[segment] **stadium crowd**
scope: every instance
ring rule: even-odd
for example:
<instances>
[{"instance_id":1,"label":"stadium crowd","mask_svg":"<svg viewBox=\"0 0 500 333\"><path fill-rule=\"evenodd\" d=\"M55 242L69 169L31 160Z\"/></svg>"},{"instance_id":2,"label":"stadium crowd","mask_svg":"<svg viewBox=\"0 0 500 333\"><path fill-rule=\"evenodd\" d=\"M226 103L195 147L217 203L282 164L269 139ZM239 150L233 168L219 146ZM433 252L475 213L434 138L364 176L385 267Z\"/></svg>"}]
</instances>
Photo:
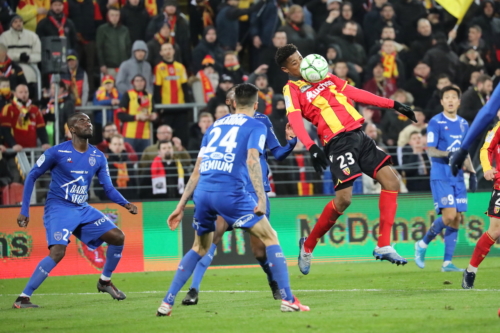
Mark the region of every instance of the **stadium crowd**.
<instances>
[{"instance_id":1,"label":"stadium crowd","mask_svg":"<svg viewBox=\"0 0 500 333\"><path fill-rule=\"evenodd\" d=\"M55 143L55 103L59 108L59 142L69 138L64 123L80 106L107 106L104 125L101 108L91 111L95 130L93 143L106 154L114 184L128 199L180 197L205 131L217 119L227 114L226 92L238 83L251 82L259 88L259 112L268 115L280 142L285 145L286 108L282 90L288 79L273 59L277 48L293 42L304 56L317 52L326 58L331 72L358 88L414 106L418 122L414 123L397 112L360 105L355 105L365 119L364 130L383 149L390 153L404 184L404 191L429 191L429 158L426 153L426 122L441 111L439 90L450 85L459 86L463 93L459 114L470 123L489 97L500 78L500 1L474 1L458 29L454 28L457 20L432 0L265 0L193 0L188 3L175 0L0 0L0 164L0 188L22 180L16 169L15 154L29 148L46 149ZM274 192L279 195L308 195L334 192L327 173L320 175L313 172L300 141L291 157L281 162L270 160ZM56 82L53 76L38 77L33 67L40 66L43 37L65 37L67 41L67 69L61 75L61 82ZM355 187L355 193L378 193L381 187L366 176ZM182 108L181 104L193 102L204 106L194 122L192 109ZM36 81L41 79L43 88L40 95L36 88ZM471 151L473 157L481 143L479 139ZM95 193L96 197L104 198L103 193Z\"/></svg>"}]
</instances>

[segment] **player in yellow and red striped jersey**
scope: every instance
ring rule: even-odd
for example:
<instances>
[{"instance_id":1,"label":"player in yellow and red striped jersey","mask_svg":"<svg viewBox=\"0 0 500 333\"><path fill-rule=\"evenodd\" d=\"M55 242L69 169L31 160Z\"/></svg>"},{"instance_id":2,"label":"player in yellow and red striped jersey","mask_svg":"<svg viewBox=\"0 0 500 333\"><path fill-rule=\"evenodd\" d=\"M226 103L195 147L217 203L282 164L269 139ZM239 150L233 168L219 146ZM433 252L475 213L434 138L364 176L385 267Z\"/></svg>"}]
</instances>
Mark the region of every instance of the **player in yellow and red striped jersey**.
<instances>
[{"instance_id":1,"label":"player in yellow and red striped jersey","mask_svg":"<svg viewBox=\"0 0 500 333\"><path fill-rule=\"evenodd\" d=\"M328 157L331 163L330 168L336 191L336 197L326 205L319 219L308 238L300 238L299 268L303 274L308 274L311 262L312 252L318 242L331 228L351 203L353 181L364 173L378 181L382 186L379 208L380 212L380 223L377 246L373 253L376 259L387 260L398 265L407 263L406 259L400 257L390 244L392 231L397 205L397 197L399 190L399 180L391 165L390 156L381 150L361 129L364 119L348 100L365 104L394 109L416 122L415 115L409 106L370 93L350 86L347 82L331 74L321 81L315 83L307 82L301 77L300 68L302 57L296 47L292 43L278 49L275 59L283 71L289 74L290 78L283 90L289 123L298 137L310 152L312 162L317 172L323 172L323 168L328 166ZM303 117L317 127L319 139L324 147L324 152L312 140L304 127Z\"/></svg>"},{"instance_id":2,"label":"player in yellow and red striped jersey","mask_svg":"<svg viewBox=\"0 0 500 333\"><path fill-rule=\"evenodd\" d=\"M500 236L500 173L497 172L500 165L500 122L498 122L494 128L488 133L483 146L480 151L480 159L484 174L484 178L489 181L494 181L493 190L488 209L486 213L490 218L490 222L488 230L481 236L476 245L469 264L463 275L462 286L465 289L472 289L474 285L475 277L479 266L489 252L491 247L494 245Z\"/></svg>"}]
</instances>

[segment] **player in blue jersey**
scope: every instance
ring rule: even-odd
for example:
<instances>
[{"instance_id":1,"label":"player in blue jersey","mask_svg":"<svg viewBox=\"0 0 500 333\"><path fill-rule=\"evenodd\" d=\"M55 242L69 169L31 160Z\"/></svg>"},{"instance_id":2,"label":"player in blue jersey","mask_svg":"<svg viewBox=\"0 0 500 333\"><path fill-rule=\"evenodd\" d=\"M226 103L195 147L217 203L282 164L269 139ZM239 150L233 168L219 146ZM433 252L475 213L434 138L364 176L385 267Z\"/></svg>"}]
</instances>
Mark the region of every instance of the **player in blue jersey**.
<instances>
[{"instance_id":1,"label":"player in blue jersey","mask_svg":"<svg viewBox=\"0 0 500 333\"><path fill-rule=\"evenodd\" d=\"M201 282L206 271L213 260L216 248L222 237L225 232L232 229L220 215L216 222L216 230L214 234L213 243L208 252L198 263L193 273L192 283L188 292L182 302L183 305L196 305L198 302L198 296ZM295 135L290 125L286 126L287 145L284 147L281 146L276 136L271 122L266 115L259 113L255 113L254 118L263 123L267 128L266 146L278 161L285 159L293 150L297 142ZM254 236L250 234L250 243L253 254L266 274L274 299L279 300L281 297L277 283L273 278L266 255L266 251L264 243ZM271 191L268 174L269 170L267 162L267 150L260 157L263 176L264 191L267 193ZM234 87L228 91L226 98L226 103L228 106L231 114L235 114L234 99ZM255 192L251 183L249 183L246 190L253 195L257 202L257 198ZM270 205L268 200L266 216L269 220L270 214Z\"/></svg>"},{"instance_id":2,"label":"player in blue jersey","mask_svg":"<svg viewBox=\"0 0 500 333\"><path fill-rule=\"evenodd\" d=\"M431 171L431 188L435 208L439 216L433 223L423 238L415 244L415 262L419 268L425 268L425 255L428 244L445 228L444 239L445 243L444 260L441 270L445 272L462 272L463 269L458 268L452 263L452 259L456 245L459 225L463 217L462 213L467 211L467 192L462 169L456 176L452 174L448 165L451 154L460 149L463 140L468 130L468 124L466 120L456 114L460 105L460 88L453 86L449 86L441 89L441 101L444 111L430 119L427 131L428 153L431 157L432 166ZM476 174L469 155L465 163L466 169L470 174L470 190L475 191L477 184Z\"/></svg>"},{"instance_id":3,"label":"player in blue jersey","mask_svg":"<svg viewBox=\"0 0 500 333\"><path fill-rule=\"evenodd\" d=\"M213 236L216 226L217 215L222 216L231 227L245 229L265 243L269 267L275 280L278 284L282 298L281 311L285 312L300 311L309 311L309 307L302 305L293 295L290 289L287 265L276 234L265 215L267 208L267 200L262 181L263 178L260 157L263 153L267 135L267 127L253 117L258 106L258 90L253 84L241 84L235 88L236 113L217 120L205 134L195 168L186 187L181 199L175 210L168 218L169 227L174 230L182 220L184 208L190 196L194 193L195 213L193 227L196 231L193 247L181 260L171 285L157 312L157 316L170 316L176 295L192 274L197 264L209 250L213 242ZM246 190L249 182L253 185L258 201Z\"/></svg>"},{"instance_id":4,"label":"player in blue jersey","mask_svg":"<svg viewBox=\"0 0 500 333\"><path fill-rule=\"evenodd\" d=\"M124 233L102 213L88 204L88 190L96 173L109 199L124 207L132 214L137 214L137 207L126 200L113 186L110 177L106 158L101 151L88 143L88 139L92 137L93 128L89 117L83 113L77 113L70 117L67 124L72 135L72 140L63 143L46 150L33 167L25 181L21 213L16 220L20 227L27 227L29 222L29 204L35 181L47 171L51 171L51 181L45 205L43 217L49 251L49 255L40 261L22 293L15 301L13 308L28 308L39 307L30 302L31 295L42 283L51 271L63 258L72 233L90 248L96 248L105 242L109 245L106 254L107 259L101 276L97 284L98 292L108 292L113 299L122 300L126 298L125 294L113 285L110 277L120 261L125 239Z\"/></svg>"}]
</instances>

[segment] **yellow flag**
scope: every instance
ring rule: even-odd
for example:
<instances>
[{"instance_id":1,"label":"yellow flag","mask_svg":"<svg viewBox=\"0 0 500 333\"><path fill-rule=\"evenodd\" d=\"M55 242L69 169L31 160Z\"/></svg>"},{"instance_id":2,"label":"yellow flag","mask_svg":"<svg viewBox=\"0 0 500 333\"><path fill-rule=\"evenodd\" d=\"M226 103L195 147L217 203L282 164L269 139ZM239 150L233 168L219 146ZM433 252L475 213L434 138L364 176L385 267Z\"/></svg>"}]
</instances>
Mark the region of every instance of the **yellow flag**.
<instances>
[{"instance_id":1,"label":"yellow flag","mask_svg":"<svg viewBox=\"0 0 500 333\"><path fill-rule=\"evenodd\" d=\"M437 3L443 7L446 11L459 20L459 22L462 20L473 1L474 0L436 0Z\"/></svg>"}]
</instances>

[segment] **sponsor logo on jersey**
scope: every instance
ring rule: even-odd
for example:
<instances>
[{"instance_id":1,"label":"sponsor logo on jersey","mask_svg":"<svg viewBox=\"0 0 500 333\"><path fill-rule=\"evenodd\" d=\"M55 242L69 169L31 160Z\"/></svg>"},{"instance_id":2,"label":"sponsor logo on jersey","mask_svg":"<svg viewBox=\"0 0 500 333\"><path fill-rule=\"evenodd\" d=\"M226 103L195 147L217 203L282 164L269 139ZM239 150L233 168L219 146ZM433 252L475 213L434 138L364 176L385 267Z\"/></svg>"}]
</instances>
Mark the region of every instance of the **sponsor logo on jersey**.
<instances>
[{"instance_id":1,"label":"sponsor logo on jersey","mask_svg":"<svg viewBox=\"0 0 500 333\"><path fill-rule=\"evenodd\" d=\"M62 238L62 233L58 231L59 232L55 232L54 234L54 238L56 241L60 241Z\"/></svg>"},{"instance_id":2,"label":"sponsor logo on jersey","mask_svg":"<svg viewBox=\"0 0 500 333\"><path fill-rule=\"evenodd\" d=\"M335 88L335 84L331 81L327 81L320 83L316 88L310 91L307 91L306 96L308 102L312 102L320 93L331 86L334 86Z\"/></svg>"},{"instance_id":3,"label":"sponsor logo on jersey","mask_svg":"<svg viewBox=\"0 0 500 333\"><path fill-rule=\"evenodd\" d=\"M496 206L495 205L494 212L496 214L498 214L500 211L500 207Z\"/></svg>"},{"instance_id":4,"label":"sponsor logo on jersey","mask_svg":"<svg viewBox=\"0 0 500 333\"><path fill-rule=\"evenodd\" d=\"M428 132L427 135L427 142L430 143L434 142L434 133L432 132Z\"/></svg>"},{"instance_id":5,"label":"sponsor logo on jersey","mask_svg":"<svg viewBox=\"0 0 500 333\"><path fill-rule=\"evenodd\" d=\"M248 214L239 218L233 225L234 228L240 228L245 224L250 221L251 221L254 216L254 214Z\"/></svg>"},{"instance_id":6,"label":"sponsor logo on jersey","mask_svg":"<svg viewBox=\"0 0 500 333\"><path fill-rule=\"evenodd\" d=\"M217 160L222 159L224 158L224 154L223 154L219 152L215 152L210 154L210 159Z\"/></svg>"},{"instance_id":7,"label":"sponsor logo on jersey","mask_svg":"<svg viewBox=\"0 0 500 333\"><path fill-rule=\"evenodd\" d=\"M441 204L443 205L447 205L448 203L448 198L446 197L442 197L441 200Z\"/></svg>"},{"instance_id":8,"label":"sponsor logo on jersey","mask_svg":"<svg viewBox=\"0 0 500 333\"><path fill-rule=\"evenodd\" d=\"M95 157L91 156L90 158L89 156L89 163L92 167L93 166L96 164L96 160Z\"/></svg>"},{"instance_id":9,"label":"sponsor logo on jersey","mask_svg":"<svg viewBox=\"0 0 500 333\"><path fill-rule=\"evenodd\" d=\"M37 167L41 167L42 163L43 164L45 160L45 156L43 153L39 158L36 163L39 166Z\"/></svg>"},{"instance_id":10,"label":"sponsor logo on jersey","mask_svg":"<svg viewBox=\"0 0 500 333\"><path fill-rule=\"evenodd\" d=\"M71 158L69 157L67 160L68 163L73 163Z\"/></svg>"},{"instance_id":11,"label":"sponsor logo on jersey","mask_svg":"<svg viewBox=\"0 0 500 333\"><path fill-rule=\"evenodd\" d=\"M229 163L224 161L213 160L209 160L209 161L202 162L200 165L200 173L202 173L211 170L216 170L232 173L233 163Z\"/></svg>"},{"instance_id":12,"label":"sponsor logo on jersey","mask_svg":"<svg viewBox=\"0 0 500 333\"><path fill-rule=\"evenodd\" d=\"M88 171L81 171L75 170L71 170L70 173L83 174L88 174Z\"/></svg>"},{"instance_id":13,"label":"sponsor logo on jersey","mask_svg":"<svg viewBox=\"0 0 500 333\"><path fill-rule=\"evenodd\" d=\"M300 88L300 92L303 93L309 89L312 88L312 85L306 85Z\"/></svg>"},{"instance_id":14,"label":"sponsor logo on jersey","mask_svg":"<svg viewBox=\"0 0 500 333\"><path fill-rule=\"evenodd\" d=\"M71 151L65 150L58 150L58 152L65 153L73 153Z\"/></svg>"},{"instance_id":15,"label":"sponsor logo on jersey","mask_svg":"<svg viewBox=\"0 0 500 333\"><path fill-rule=\"evenodd\" d=\"M282 252L278 253L277 254L276 252L275 257L280 258L284 258L284 256Z\"/></svg>"},{"instance_id":16,"label":"sponsor logo on jersey","mask_svg":"<svg viewBox=\"0 0 500 333\"><path fill-rule=\"evenodd\" d=\"M343 169L342 168L343 173L348 176L349 174L350 176L350 169L351 168L347 167Z\"/></svg>"},{"instance_id":17,"label":"sponsor logo on jersey","mask_svg":"<svg viewBox=\"0 0 500 333\"><path fill-rule=\"evenodd\" d=\"M456 203L459 204L467 204L467 198L456 198Z\"/></svg>"}]
</instances>

